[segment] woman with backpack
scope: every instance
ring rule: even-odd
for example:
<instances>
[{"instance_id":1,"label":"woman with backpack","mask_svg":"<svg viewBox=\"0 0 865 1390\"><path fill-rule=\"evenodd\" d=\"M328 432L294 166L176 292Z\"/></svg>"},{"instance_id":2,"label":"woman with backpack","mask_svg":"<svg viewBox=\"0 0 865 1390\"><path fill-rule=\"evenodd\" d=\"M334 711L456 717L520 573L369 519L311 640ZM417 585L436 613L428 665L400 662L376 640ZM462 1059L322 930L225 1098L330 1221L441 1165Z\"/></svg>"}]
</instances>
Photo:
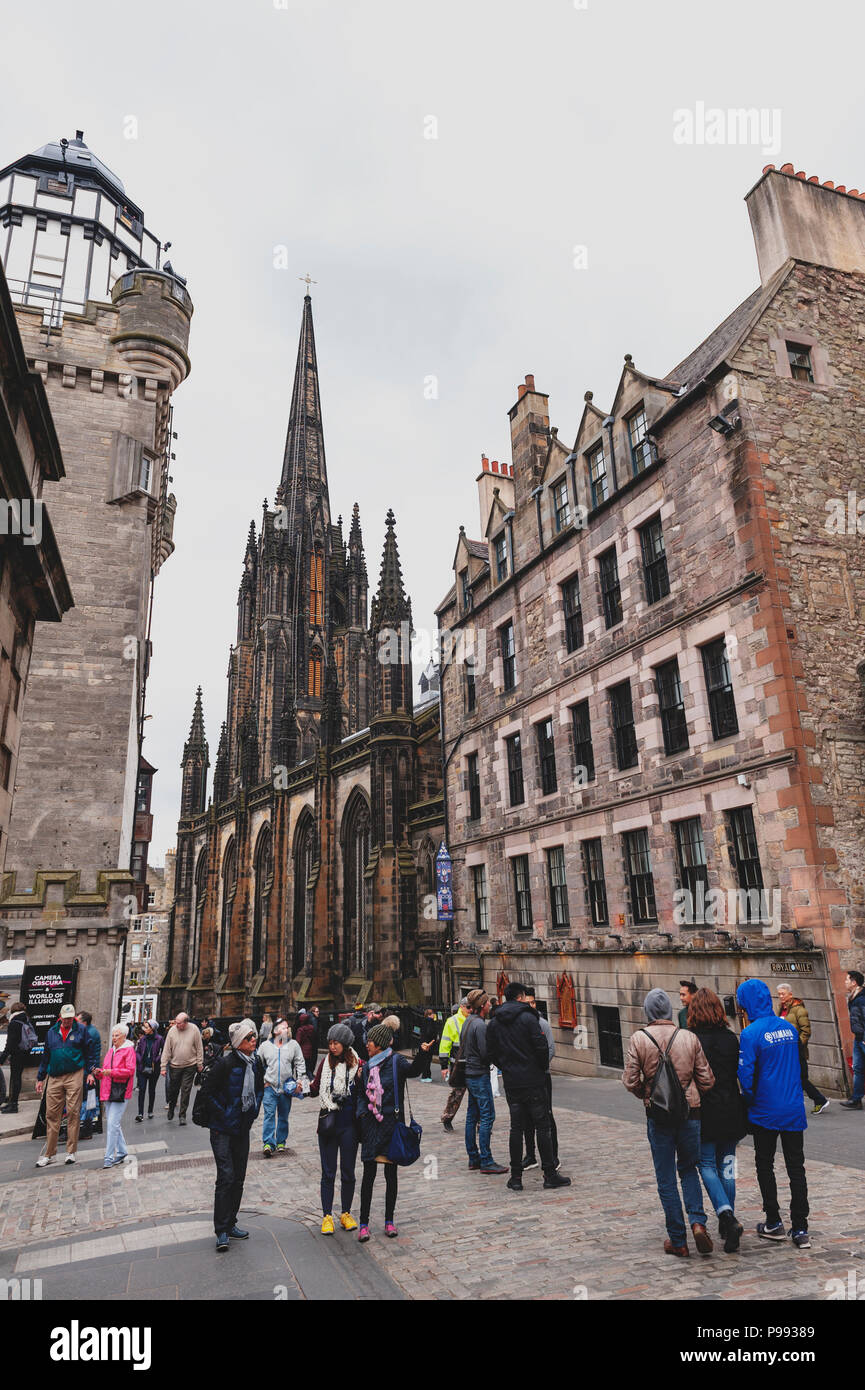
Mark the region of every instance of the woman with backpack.
<instances>
[{"instance_id":1,"label":"woman with backpack","mask_svg":"<svg viewBox=\"0 0 865 1390\"><path fill-rule=\"evenodd\" d=\"M0 1066L8 1061L10 1066L10 1084L7 1102L0 1107L1 1113L18 1113L18 1100L20 1093L23 1070L33 1046L37 1040L36 1031L26 1012L24 1004L20 1001L16 1001L9 1006L9 1018L5 1046L0 1061Z\"/></svg>"},{"instance_id":2,"label":"woman with backpack","mask_svg":"<svg viewBox=\"0 0 865 1390\"><path fill-rule=\"evenodd\" d=\"M341 1186L341 1205L340 1226L347 1231L357 1230L358 1224L350 1214L356 1184L355 1167L358 1144L355 1116L357 1089L361 1062L353 1048L354 1036L348 1025L336 1023L327 1033L327 1052L319 1064L310 1085L309 1096L318 1098L320 1106L317 1130L321 1164L322 1234L335 1234L333 1204L337 1164L339 1158Z\"/></svg>"},{"instance_id":3,"label":"woman with backpack","mask_svg":"<svg viewBox=\"0 0 865 1390\"><path fill-rule=\"evenodd\" d=\"M689 1030L696 1034L715 1077L715 1085L703 1096L700 1113L701 1141L699 1169L703 1184L718 1218L719 1235L728 1254L738 1250L743 1228L735 1216L735 1177L736 1147L746 1130L744 1107L738 1084L739 1040L729 1028L722 1001L711 989L700 988L689 1002L687 1014Z\"/></svg>"},{"instance_id":4,"label":"woman with backpack","mask_svg":"<svg viewBox=\"0 0 865 1390\"><path fill-rule=\"evenodd\" d=\"M700 1097L714 1085L714 1076L696 1034L681 1030L673 1021L671 999L662 989L651 989L643 1002L648 1025L631 1034L622 1081L626 1088L643 1101L647 1120L647 1136L654 1164L658 1193L664 1213L668 1237L664 1243L664 1253L678 1257L689 1257L687 1233L679 1191L679 1181L697 1250L702 1254L710 1254L714 1246L706 1230L698 1168L700 1157Z\"/></svg>"},{"instance_id":5,"label":"woman with backpack","mask_svg":"<svg viewBox=\"0 0 865 1390\"><path fill-rule=\"evenodd\" d=\"M398 1166L388 1155L398 1117L403 1111L406 1079L420 1075L422 1068L421 1051L429 1051L433 1045L432 1041L421 1044L421 1049L411 1062L393 1051L393 1033L382 1022L367 1031L366 1043L369 1059L363 1064L357 1099L357 1116L360 1124L363 1171L361 1191L359 1242L370 1240L369 1222L373 1190L379 1163L385 1166L385 1234L391 1239L399 1234L394 1220L398 1186Z\"/></svg>"},{"instance_id":6,"label":"woman with backpack","mask_svg":"<svg viewBox=\"0 0 865 1390\"><path fill-rule=\"evenodd\" d=\"M137 1122L143 1122L145 1096L148 1100L148 1119L152 1119L156 1088L160 1072L160 1059L163 1041L154 1024L147 1020L143 1023L141 1034L135 1046L138 1093L138 1112L135 1118Z\"/></svg>"}]
</instances>

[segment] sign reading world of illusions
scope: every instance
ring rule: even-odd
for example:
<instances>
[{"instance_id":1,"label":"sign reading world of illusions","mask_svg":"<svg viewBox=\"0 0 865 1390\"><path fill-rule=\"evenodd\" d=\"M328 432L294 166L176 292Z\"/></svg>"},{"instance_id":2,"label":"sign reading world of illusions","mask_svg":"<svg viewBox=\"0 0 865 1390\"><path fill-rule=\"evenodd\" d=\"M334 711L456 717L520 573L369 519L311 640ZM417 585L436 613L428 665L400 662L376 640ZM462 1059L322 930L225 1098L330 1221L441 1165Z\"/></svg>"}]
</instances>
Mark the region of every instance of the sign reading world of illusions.
<instances>
[{"instance_id":1,"label":"sign reading world of illusions","mask_svg":"<svg viewBox=\"0 0 865 1390\"><path fill-rule=\"evenodd\" d=\"M454 916L452 874L452 861L443 840L436 855L436 876L437 920L452 921Z\"/></svg>"},{"instance_id":2,"label":"sign reading world of illusions","mask_svg":"<svg viewBox=\"0 0 865 1390\"><path fill-rule=\"evenodd\" d=\"M25 966L22 976L20 997L37 1034L37 1041L29 1055L31 1060L41 1059L46 1033L57 1020L62 1005L74 1002L75 983L78 969L76 964L69 965Z\"/></svg>"}]
</instances>

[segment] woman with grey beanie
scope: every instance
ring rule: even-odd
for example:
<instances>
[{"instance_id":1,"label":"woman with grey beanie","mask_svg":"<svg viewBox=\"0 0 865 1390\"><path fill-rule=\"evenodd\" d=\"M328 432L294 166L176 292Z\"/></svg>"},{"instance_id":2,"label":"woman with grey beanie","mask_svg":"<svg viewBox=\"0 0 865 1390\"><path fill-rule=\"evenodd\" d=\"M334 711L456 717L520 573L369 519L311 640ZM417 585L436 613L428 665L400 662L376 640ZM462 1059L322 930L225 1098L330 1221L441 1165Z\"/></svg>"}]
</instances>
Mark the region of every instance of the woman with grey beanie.
<instances>
[{"instance_id":1,"label":"woman with grey beanie","mask_svg":"<svg viewBox=\"0 0 865 1390\"><path fill-rule=\"evenodd\" d=\"M356 1185L355 1166L358 1143L355 1120L356 1088L361 1061L353 1049L354 1036L348 1025L337 1023L330 1028L327 1035L327 1052L319 1064L310 1085L309 1095L318 1098L320 1107L317 1131L321 1163L321 1182L320 1191L323 1216L321 1231L326 1235L335 1234L333 1208L337 1163L339 1158L341 1189L341 1206L340 1225L345 1231L357 1230L357 1223L350 1213Z\"/></svg>"}]
</instances>

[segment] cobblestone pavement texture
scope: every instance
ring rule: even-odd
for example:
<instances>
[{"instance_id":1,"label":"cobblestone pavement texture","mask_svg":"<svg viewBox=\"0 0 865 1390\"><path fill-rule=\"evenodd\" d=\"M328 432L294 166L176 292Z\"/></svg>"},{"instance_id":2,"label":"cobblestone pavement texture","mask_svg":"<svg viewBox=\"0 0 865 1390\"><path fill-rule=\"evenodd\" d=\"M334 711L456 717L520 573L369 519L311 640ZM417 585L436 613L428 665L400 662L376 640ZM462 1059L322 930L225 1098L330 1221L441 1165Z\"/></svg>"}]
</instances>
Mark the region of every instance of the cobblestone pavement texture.
<instances>
[{"instance_id":1,"label":"cobblestone pavement texture","mask_svg":"<svg viewBox=\"0 0 865 1390\"><path fill-rule=\"evenodd\" d=\"M749 1143L740 1146L737 1211L746 1229L739 1254L698 1256L679 1261L663 1255L664 1226L638 1103L609 1081L556 1079L555 1086L562 1172L572 1177L571 1188L544 1192L540 1169L525 1174L523 1195L507 1191L505 1178L469 1172L463 1138L464 1104L449 1135L440 1126L445 1090L441 1084L411 1086L412 1106L424 1128L423 1159L400 1174L396 1241L383 1237L383 1181L376 1183L370 1244L361 1247L351 1233L321 1236L315 1102L294 1103L288 1153L266 1161L260 1155L260 1120L255 1129L241 1217L254 1237L217 1258L210 1223L214 1169L205 1131L166 1122L164 1110L141 1128L129 1114L123 1126L135 1161L126 1168L101 1169L101 1140L82 1148L78 1165L33 1169L40 1146L18 1138L0 1142L0 1275L43 1278L46 1298L78 1296L136 1298L143 1289L158 1297L236 1297L244 1286L237 1264L249 1270L246 1298L581 1299L823 1300L838 1279L848 1288L851 1270L865 1284L865 1219L860 1198L863 1164L831 1163L832 1132L842 1135L844 1151L865 1152L865 1128L859 1114L838 1114L829 1132L816 1117L805 1140L813 1248L809 1252L758 1240L753 1228L763 1218ZM500 1098L493 1138L494 1157L507 1161L506 1101ZM787 1190L780 1152L776 1163L783 1211Z\"/></svg>"}]
</instances>

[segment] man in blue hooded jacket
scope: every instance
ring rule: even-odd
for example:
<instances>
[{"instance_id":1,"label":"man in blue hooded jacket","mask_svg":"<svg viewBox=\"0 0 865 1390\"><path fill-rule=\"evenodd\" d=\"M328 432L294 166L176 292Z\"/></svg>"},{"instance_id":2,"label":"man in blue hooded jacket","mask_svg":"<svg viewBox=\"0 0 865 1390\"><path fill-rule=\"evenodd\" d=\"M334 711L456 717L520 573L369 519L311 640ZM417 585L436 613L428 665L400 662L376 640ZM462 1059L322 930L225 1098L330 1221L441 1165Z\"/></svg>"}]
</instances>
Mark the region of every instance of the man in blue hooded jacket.
<instances>
[{"instance_id":1,"label":"man in blue hooded jacket","mask_svg":"<svg viewBox=\"0 0 865 1390\"><path fill-rule=\"evenodd\" d=\"M760 979L747 980L737 989L737 1002L750 1021L741 1033L738 1076L748 1110L748 1120L753 1132L756 1170L767 1221L757 1225L758 1236L781 1242L786 1234L781 1218L773 1163L779 1134L790 1186L791 1239L798 1249L810 1248L808 1229L809 1210L803 1146L807 1123L802 1091L798 1032L790 1022L774 1015L770 990Z\"/></svg>"}]
</instances>

